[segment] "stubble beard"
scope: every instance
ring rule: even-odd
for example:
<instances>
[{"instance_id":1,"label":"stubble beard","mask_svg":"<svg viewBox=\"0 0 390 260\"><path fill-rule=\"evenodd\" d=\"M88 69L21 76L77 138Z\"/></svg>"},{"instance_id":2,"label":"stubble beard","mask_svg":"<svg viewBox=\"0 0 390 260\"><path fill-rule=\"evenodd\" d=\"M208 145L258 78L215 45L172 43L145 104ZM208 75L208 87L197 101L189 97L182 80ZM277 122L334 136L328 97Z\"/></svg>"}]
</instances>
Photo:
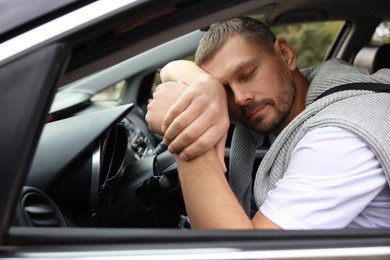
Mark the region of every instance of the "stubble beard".
<instances>
[{"instance_id":1,"label":"stubble beard","mask_svg":"<svg viewBox=\"0 0 390 260\"><path fill-rule=\"evenodd\" d=\"M281 131L281 127L285 124L286 119L292 107L293 103L295 99L296 91L296 86L295 82L290 74L286 75L280 71L278 75L279 75L279 90L278 95L276 100L270 99L264 99L260 101L255 101L249 104L242 108L241 113L244 119L250 112L262 107L265 104L272 107L276 116L271 117L266 115L261 114L252 120L252 122L245 121L244 125L249 128L258 133L263 134L273 133Z\"/></svg>"}]
</instances>

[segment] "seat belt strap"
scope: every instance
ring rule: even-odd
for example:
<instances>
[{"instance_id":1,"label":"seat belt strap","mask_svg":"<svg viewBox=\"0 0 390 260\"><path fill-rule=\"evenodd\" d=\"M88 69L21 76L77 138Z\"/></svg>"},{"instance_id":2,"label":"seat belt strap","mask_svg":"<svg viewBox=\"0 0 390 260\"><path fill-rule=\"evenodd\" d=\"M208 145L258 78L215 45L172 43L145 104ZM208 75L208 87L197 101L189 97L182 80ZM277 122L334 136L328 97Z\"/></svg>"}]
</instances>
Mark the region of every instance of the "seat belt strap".
<instances>
[{"instance_id":1,"label":"seat belt strap","mask_svg":"<svg viewBox=\"0 0 390 260\"><path fill-rule=\"evenodd\" d=\"M349 90L368 90L378 92L386 92L390 93L390 84L378 83L374 83L360 82L358 83L350 83L342 85L337 86L327 90L317 97L313 102L317 100L330 94L332 94L340 91Z\"/></svg>"}]
</instances>

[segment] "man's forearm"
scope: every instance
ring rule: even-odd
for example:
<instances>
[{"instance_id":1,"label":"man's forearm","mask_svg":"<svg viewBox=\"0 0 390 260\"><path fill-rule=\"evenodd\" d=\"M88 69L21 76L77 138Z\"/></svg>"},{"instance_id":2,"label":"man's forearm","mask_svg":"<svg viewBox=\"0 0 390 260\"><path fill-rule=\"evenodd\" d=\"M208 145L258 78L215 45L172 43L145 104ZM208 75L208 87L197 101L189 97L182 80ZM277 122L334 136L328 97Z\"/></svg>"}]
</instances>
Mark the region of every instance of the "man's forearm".
<instances>
[{"instance_id":1,"label":"man's forearm","mask_svg":"<svg viewBox=\"0 0 390 260\"><path fill-rule=\"evenodd\" d=\"M182 189L188 215L192 228L201 229L253 229L253 225L236 199L227 181L223 171L218 161L216 153L214 149L210 149L205 153L190 161L183 161L178 156L176 157Z\"/></svg>"},{"instance_id":2,"label":"man's forearm","mask_svg":"<svg viewBox=\"0 0 390 260\"><path fill-rule=\"evenodd\" d=\"M160 73L160 77L163 82L172 81L176 82L181 81L185 84L188 85L197 81L207 80L207 78L211 76L205 71L201 68L197 66L194 62L186 60L177 60L171 62L167 64L161 69Z\"/></svg>"}]
</instances>

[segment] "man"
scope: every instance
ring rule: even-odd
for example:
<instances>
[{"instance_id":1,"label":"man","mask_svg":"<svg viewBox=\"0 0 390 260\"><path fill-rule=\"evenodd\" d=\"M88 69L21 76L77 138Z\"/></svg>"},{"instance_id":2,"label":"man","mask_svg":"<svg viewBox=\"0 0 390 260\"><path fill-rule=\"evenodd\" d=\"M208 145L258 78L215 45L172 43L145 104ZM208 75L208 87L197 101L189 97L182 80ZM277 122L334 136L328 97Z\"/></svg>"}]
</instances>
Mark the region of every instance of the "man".
<instances>
[{"instance_id":1,"label":"man","mask_svg":"<svg viewBox=\"0 0 390 260\"><path fill-rule=\"evenodd\" d=\"M338 60L331 60L314 70L299 71L296 66L296 57L293 50L285 40L276 38L264 24L256 20L244 17L231 19L212 26L200 43L196 55L196 64L184 61L176 61L165 66L161 73L163 84L158 87L148 108L147 121L152 130L163 135L169 151L175 154L185 203L192 228L251 229L306 229L390 227L390 191L387 181L390 175L390 137L386 134L390 127L387 116L390 111L390 94L351 90L332 94L315 101L318 96L332 87L353 82L390 82L389 70L383 70L373 75L369 75ZM251 188L251 168L252 158L240 164L230 177L236 181L230 187L224 174L223 153L229 119L236 124L241 145L241 158L253 157L257 143L261 144L264 133L278 136L258 168L253 192ZM251 211L252 194L257 206L255 213Z\"/></svg>"}]
</instances>

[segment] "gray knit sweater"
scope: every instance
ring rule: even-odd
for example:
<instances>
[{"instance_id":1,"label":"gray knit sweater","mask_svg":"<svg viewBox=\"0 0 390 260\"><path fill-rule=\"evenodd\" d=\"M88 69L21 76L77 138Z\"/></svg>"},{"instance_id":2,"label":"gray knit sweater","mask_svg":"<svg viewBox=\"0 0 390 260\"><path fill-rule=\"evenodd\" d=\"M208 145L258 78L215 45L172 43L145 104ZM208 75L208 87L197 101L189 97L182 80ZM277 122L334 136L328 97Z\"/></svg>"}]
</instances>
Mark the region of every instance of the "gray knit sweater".
<instances>
[{"instance_id":1,"label":"gray knit sweater","mask_svg":"<svg viewBox=\"0 0 390 260\"><path fill-rule=\"evenodd\" d=\"M269 191L275 188L276 182L282 177L288 166L291 154L295 146L306 133L314 129L327 126L334 126L344 128L358 135L374 152L383 168L390 185L390 94L363 90L348 90L332 94L313 102L315 98L330 88L348 83L363 82L390 83L390 70L386 69L381 70L371 75L340 60L334 59L326 62L316 69L308 69L301 71L311 83L306 98L305 109L279 134L262 161L257 171L254 187L254 198L258 208L262 205ZM242 172L236 175L237 169L232 169L231 182L232 188L245 210L249 212L252 191L248 181L250 174L246 173L245 179ZM251 135L239 133L237 138L241 143L241 156L234 156L248 163L248 158L252 161L255 147L254 138L259 143L263 139L258 135L238 125L238 132L250 132ZM242 138L239 136L247 136Z\"/></svg>"}]
</instances>

